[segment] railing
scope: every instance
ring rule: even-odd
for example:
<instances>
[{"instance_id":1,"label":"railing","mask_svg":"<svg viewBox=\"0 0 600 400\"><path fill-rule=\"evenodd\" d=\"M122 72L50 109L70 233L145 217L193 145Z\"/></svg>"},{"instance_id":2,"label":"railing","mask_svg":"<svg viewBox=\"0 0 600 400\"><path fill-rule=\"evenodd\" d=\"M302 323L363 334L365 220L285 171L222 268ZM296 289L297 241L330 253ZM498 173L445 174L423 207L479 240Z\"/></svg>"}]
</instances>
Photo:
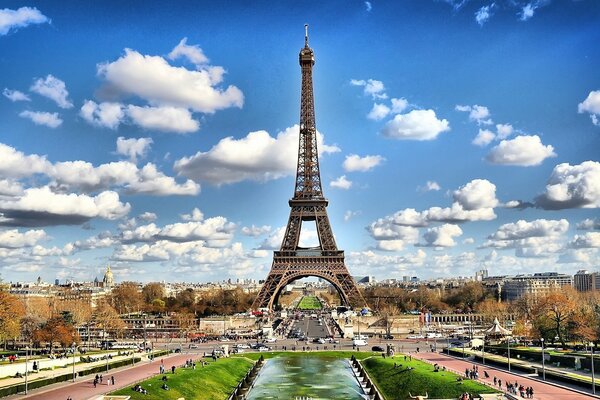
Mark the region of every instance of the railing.
<instances>
[{"instance_id":1,"label":"railing","mask_svg":"<svg viewBox=\"0 0 600 400\"><path fill-rule=\"evenodd\" d=\"M358 360L352 355L350 362L356 377L360 385L365 393L369 399L374 400L385 400L385 399L373 383L370 377L367 372Z\"/></svg>"}]
</instances>

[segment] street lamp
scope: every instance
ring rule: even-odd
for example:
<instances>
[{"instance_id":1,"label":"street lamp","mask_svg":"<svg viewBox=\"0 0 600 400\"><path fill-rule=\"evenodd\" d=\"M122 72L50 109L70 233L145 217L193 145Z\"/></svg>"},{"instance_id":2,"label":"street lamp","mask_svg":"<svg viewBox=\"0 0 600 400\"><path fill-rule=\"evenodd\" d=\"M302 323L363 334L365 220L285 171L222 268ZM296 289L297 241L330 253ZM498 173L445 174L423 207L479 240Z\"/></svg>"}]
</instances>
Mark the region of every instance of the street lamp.
<instances>
[{"instance_id":1,"label":"street lamp","mask_svg":"<svg viewBox=\"0 0 600 400\"><path fill-rule=\"evenodd\" d=\"M507 338L507 342L508 362L508 371L511 372L510 355L510 340L511 339Z\"/></svg>"},{"instance_id":2,"label":"street lamp","mask_svg":"<svg viewBox=\"0 0 600 400\"><path fill-rule=\"evenodd\" d=\"M482 364L485 365L485 335L484 333L482 344Z\"/></svg>"},{"instance_id":3,"label":"street lamp","mask_svg":"<svg viewBox=\"0 0 600 400\"><path fill-rule=\"evenodd\" d=\"M72 377L72 381L75 382L75 351L76 347L75 346L75 342L73 342L72 349L73 356L72 367L72 371L73 375Z\"/></svg>"},{"instance_id":4,"label":"street lamp","mask_svg":"<svg viewBox=\"0 0 600 400\"><path fill-rule=\"evenodd\" d=\"M544 338L541 338L542 352L542 363L543 377L544 382L545 380L545 363L544 346Z\"/></svg>"},{"instance_id":5,"label":"street lamp","mask_svg":"<svg viewBox=\"0 0 600 400\"><path fill-rule=\"evenodd\" d=\"M29 393L28 392L28 358L29 348L27 345L25 348L26 352L25 375L25 394Z\"/></svg>"},{"instance_id":6,"label":"street lamp","mask_svg":"<svg viewBox=\"0 0 600 400\"><path fill-rule=\"evenodd\" d=\"M592 342L590 343L591 363L592 383L592 391L595 396L596 393L595 381L594 364L594 343Z\"/></svg>"}]
</instances>

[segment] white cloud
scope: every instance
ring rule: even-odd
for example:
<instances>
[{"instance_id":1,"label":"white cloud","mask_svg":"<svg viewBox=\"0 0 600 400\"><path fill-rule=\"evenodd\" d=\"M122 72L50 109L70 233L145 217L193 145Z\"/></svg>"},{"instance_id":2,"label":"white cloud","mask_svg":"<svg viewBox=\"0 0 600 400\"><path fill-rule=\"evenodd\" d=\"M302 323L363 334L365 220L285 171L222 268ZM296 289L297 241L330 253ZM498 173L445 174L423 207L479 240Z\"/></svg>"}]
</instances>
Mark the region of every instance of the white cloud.
<instances>
[{"instance_id":1,"label":"white cloud","mask_svg":"<svg viewBox=\"0 0 600 400\"><path fill-rule=\"evenodd\" d=\"M384 104L374 103L372 109L367 116L367 118L377 121L378 121L386 117L390 112L391 111L389 107Z\"/></svg>"},{"instance_id":2,"label":"white cloud","mask_svg":"<svg viewBox=\"0 0 600 400\"><path fill-rule=\"evenodd\" d=\"M104 191L95 196L74 193L66 194L52 192L48 186L25 189L23 195L15 198L5 199L0 199L0 225L15 226L39 226L61 224L79 224L96 217L110 220L114 220L124 216L130 211L130 204L119 202L119 195L112 191Z\"/></svg>"},{"instance_id":3,"label":"white cloud","mask_svg":"<svg viewBox=\"0 0 600 400\"><path fill-rule=\"evenodd\" d=\"M522 205L521 201L516 200L512 200L505 203L504 202L504 207L507 208L517 208Z\"/></svg>"},{"instance_id":4,"label":"white cloud","mask_svg":"<svg viewBox=\"0 0 600 400\"><path fill-rule=\"evenodd\" d=\"M185 108L171 107L167 106L157 107L142 107L130 105L127 108L127 114L133 123L145 129L167 132L182 133L182 134L194 132L200 129L199 121L193 119L190 111Z\"/></svg>"},{"instance_id":5,"label":"white cloud","mask_svg":"<svg viewBox=\"0 0 600 400\"><path fill-rule=\"evenodd\" d=\"M12 249L26 247L31 247L37 244L38 242L47 238L46 234L44 230L30 230L23 233L19 232L16 228L12 230L0 230L0 248L7 248Z\"/></svg>"},{"instance_id":6,"label":"white cloud","mask_svg":"<svg viewBox=\"0 0 600 400\"><path fill-rule=\"evenodd\" d=\"M247 226L242 227L241 232L244 235L253 237L257 237L271 232L271 226L265 225L261 226L257 226L253 225L250 227L245 227Z\"/></svg>"},{"instance_id":7,"label":"white cloud","mask_svg":"<svg viewBox=\"0 0 600 400\"><path fill-rule=\"evenodd\" d=\"M40 112L34 112L26 110L20 113L19 116L21 117L30 119L34 124L39 125L46 126L53 129L58 127L62 124L63 120L60 118L58 113Z\"/></svg>"},{"instance_id":8,"label":"white cloud","mask_svg":"<svg viewBox=\"0 0 600 400\"><path fill-rule=\"evenodd\" d=\"M566 219L555 220L538 219L530 222L524 220L520 220L515 223L510 223L502 225L493 235L489 236L489 239L494 240L514 240L535 237L542 237L559 236L564 234L568 231L569 223Z\"/></svg>"},{"instance_id":9,"label":"white cloud","mask_svg":"<svg viewBox=\"0 0 600 400\"><path fill-rule=\"evenodd\" d=\"M555 166L546 186L546 191L535 199L536 205L542 208L547 209L586 208L596 208L600 207L600 162L592 161L586 161L580 164L571 166L569 163L562 163Z\"/></svg>"},{"instance_id":10,"label":"white cloud","mask_svg":"<svg viewBox=\"0 0 600 400\"><path fill-rule=\"evenodd\" d=\"M184 37L174 49L168 54L168 59L175 60L179 58L185 58L192 63L198 66L209 63L209 59L205 56L201 48L197 45L187 45L187 37Z\"/></svg>"},{"instance_id":11,"label":"white cloud","mask_svg":"<svg viewBox=\"0 0 600 400\"><path fill-rule=\"evenodd\" d=\"M23 188L20 182L10 179L0 179L0 196L17 196L23 193Z\"/></svg>"},{"instance_id":12,"label":"white cloud","mask_svg":"<svg viewBox=\"0 0 600 400\"><path fill-rule=\"evenodd\" d=\"M286 228L287 227L283 226L275 230L266 238L262 241L258 248L260 250L278 250L281 246L285 232Z\"/></svg>"},{"instance_id":13,"label":"white cloud","mask_svg":"<svg viewBox=\"0 0 600 400\"><path fill-rule=\"evenodd\" d=\"M3 91L3 95L11 101L13 102L22 101L31 101L31 99L24 93L17 90L13 90L6 88Z\"/></svg>"},{"instance_id":14,"label":"white cloud","mask_svg":"<svg viewBox=\"0 0 600 400\"><path fill-rule=\"evenodd\" d=\"M347 179L345 175L343 175L338 178L330 182L330 186L334 188L336 188L346 190L350 189L352 186L353 182Z\"/></svg>"},{"instance_id":15,"label":"white cloud","mask_svg":"<svg viewBox=\"0 0 600 400\"><path fill-rule=\"evenodd\" d=\"M495 194L496 190L496 186L487 180L483 179L475 179L453 192L453 198L458 203L466 210L475 210L489 208L494 208L499 204Z\"/></svg>"},{"instance_id":16,"label":"white cloud","mask_svg":"<svg viewBox=\"0 0 600 400\"><path fill-rule=\"evenodd\" d=\"M496 127L497 131L496 138L500 140L505 139L509 136L514 132L514 129L511 124L497 124Z\"/></svg>"},{"instance_id":17,"label":"white cloud","mask_svg":"<svg viewBox=\"0 0 600 400\"><path fill-rule=\"evenodd\" d=\"M600 90L595 91L591 91L588 96L583 102L578 105L578 112L582 113L586 112L590 114L593 124L600 127L600 122L598 118L600 114Z\"/></svg>"},{"instance_id":18,"label":"white cloud","mask_svg":"<svg viewBox=\"0 0 600 400\"><path fill-rule=\"evenodd\" d=\"M344 214L344 221L347 222L354 217L360 215L361 213L362 212L358 211L347 210Z\"/></svg>"},{"instance_id":19,"label":"white cloud","mask_svg":"<svg viewBox=\"0 0 600 400\"><path fill-rule=\"evenodd\" d=\"M538 135L532 136L518 136L510 140L503 140L496 146L492 148L486 159L493 164L524 166L534 166L539 165L547 158L557 156L552 145L543 145Z\"/></svg>"},{"instance_id":20,"label":"white cloud","mask_svg":"<svg viewBox=\"0 0 600 400\"><path fill-rule=\"evenodd\" d=\"M571 248L600 248L600 232L587 232L583 235L575 235L571 241L567 244Z\"/></svg>"},{"instance_id":21,"label":"white cloud","mask_svg":"<svg viewBox=\"0 0 600 400\"><path fill-rule=\"evenodd\" d=\"M31 91L48 98L54 101L60 108L67 109L72 108L73 104L68 99L68 92L66 88L65 82L50 74L44 79L40 78L34 81L33 85L30 88Z\"/></svg>"},{"instance_id":22,"label":"white cloud","mask_svg":"<svg viewBox=\"0 0 600 400\"><path fill-rule=\"evenodd\" d=\"M388 97L385 91L385 87L382 81L371 79L363 80L359 80L353 79L350 81L351 85L364 87L364 94L370 96L374 99L385 99Z\"/></svg>"},{"instance_id":23,"label":"white cloud","mask_svg":"<svg viewBox=\"0 0 600 400\"><path fill-rule=\"evenodd\" d=\"M362 157L355 154L350 155L346 156L343 165L344 170L348 172L357 172L355 171L365 172L371 170L382 163L386 159L381 156L377 155L369 155Z\"/></svg>"},{"instance_id":24,"label":"white cloud","mask_svg":"<svg viewBox=\"0 0 600 400\"><path fill-rule=\"evenodd\" d=\"M173 177L166 176L158 170L154 164L148 163L140 169L135 164L128 161L111 162L94 167L91 163L82 161L70 161L68 162L56 162L46 173L53 179L55 184L62 187L75 188L86 191L92 191L122 186L129 194L170 195L195 195L199 193L201 187L189 179L179 185Z\"/></svg>"},{"instance_id":25,"label":"white cloud","mask_svg":"<svg viewBox=\"0 0 600 400\"><path fill-rule=\"evenodd\" d=\"M402 240L380 240L377 244L377 249L380 250L384 251L395 252L403 250L405 246L405 242Z\"/></svg>"},{"instance_id":26,"label":"white cloud","mask_svg":"<svg viewBox=\"0 0 600 400\"><path fill-rule=\"evenodd\" d=\"M9 33L9 31L28 26L29 25L49 22L51 21L35 7L21 7L20 9L14 10L6 8L4 9L0 9L0 35L5 35Z\"/></svg>"},{"instance_id":27,"label":"white cloud","mask_svg":"<svg viewBox=\"0 0 600 400\"><path fill-rule=\"evenodd\" d=\"M136 96L147 101L153 106L184 108L188 108L198 112L213 113L219 110L231 107L243 107L243 93L236 87L231 85L224 90L217 87L223 80L224 68L216 66L197 66L199 70L189 70L185 68L171 66L163 57L143 55L134 50L125 49L125 54L114 62L99 64L98 69L98 75L106 81L105 91L114 95L131 96Z\"/></svg>"},{"instance_id":28,"label":"white cloud","mask_svg":"<svg viewBox=\"0 0 600 400\"><path fill-rule=\"evenodd\" d=\"M465 238L462 242L462 243L467 245L472 244L476 243L475 242L474 238L468 237L470 238Z\"/></svg>"},{"instance_id":29,"label":"white cloud","mask_svg":"<svg viewBox=\"0 0 600 400\"><path fill-rule=\"evenodd\" d=\"M267 131L250 132L247 136L239 139L228 137L222 139L207 152L199 152L192 156L179 159L174 163L174 168L179 174L197 181L207 181L217 185L235 183L245 180L266 181L275 179L294 174L296 170L299 129L297 124L277 134L277 138L271 137ZM337 147L325 145L321 134L317 131L317 142L319 154L337 152L341 150Z\"/></svg>"},{"instance_id":30,"label":"white cloud","mask_svg":"<svg viewBox=\"0 0 600 400\"><path fill-rule=\"evenodd\" d=\"M197 209L199 208L194 208L191 214L185 214L181 215L182 220L185 221L197 221L195 222L201 221L204 219L204 215L201 210Z\"/></svg>"},{"instance_id":31,"label":"white cloud","mask_svg":"<svg viewBox=\"0 0 600 400\"><path fill-rule=\"evenodd\" d=\"M123 121L125 117L124 107L121 103L107 102L103 102L99 104L90 100L86 100L80 110L80 116L89 123L98 127L105 127L111 129L116 129Z\"/></svg>"},{"instance_id":32,"label":"white cloud","mask_svg":"<svg viewBox=\"0 0 600 400\"><path fill-rule=\"evenodd\" d=\"M417 187L417 190L423 192L433 191L437 191L441 190L441 188L439 184L435 181L427 181L425 185L421 187L422 186Z\"/></svg>"},{"instance_id":33,"label":"white cloud","mask_svg":"<svg viewBox=\"0 0 600 400\"><path fill-rule=\"evenodd\" d=\"M391 120L387 122L381 132L385 137L406 140L433 140L441 133L450 130L449 124L446 119L439 120L436 116L435 111L430 110L413 110L406 114L398 114Z\"/></svg>"},{"instance_id":34,"label":"white cloud","mask_svg":"<svg viewBox=\"0 0 600 400\"><path fill-rule=\"evenodd\" d=\"M420 244L421 246L436 247L452 247L456 245L456 243L453 238L462 235L463 231L459 226L452 224L443 224L443 225L427 229L427 230L423 235L423 239L425 240L425 244Z\"/></svg>"},{"instance_id":35,"label":"white cloud","mask_svg":"<svg viewBox=\"0 0 600 400\"><path fill-rule=\"evenodd\" d=\"M22 152L18 151L14 148L0 142L0 176L7 177L13 177L17 178L29 176L38 173L42 173L46 171L50 168L51 164L47 161L45 156L40 156L35 154L31 155L26 155Z\"/></svg>"},{"instance_id":36,"label":"white cloud","mask_svg":"<svg viewBox=\"0 0 600 400\"><path fill-rule=\"evenodd\" d=\"M155 213L149 212L144 212L138 216L138 218L144 221L149 222L155 221L157 219L157 215ZM195 210L197 210L196 208Z\"/></svg>"},{"instance_id":37,"label":"white cloud","mask_svg":"<svg viewBox=\"0 0 600 400\"><path fill-rule=\"evenodd\" d=\"M491 131L487 129L479 129L479 133L478 134L472 142L475 145L483 147L487 145L493 141L495 137L495 134Z\"/></svg>"},{"instance_id":38,"label":"white cloud","mask_svg":"<svg viewBox=\"0 0 600 400\"><path fill-rule=\"evenodd\" d=\"M481 26L492 16L492 10L494 3L491 3L493 4L487 6L483 6L475 12L475 19L477 23Z\"/></svg>"},{"instance_id":39,"label":"white cloud","mask_svg":"<svg viewBox=\"0 0 600 400\"><path fill-rule=\"evenodd\" d=\"M364 2L366 9L366 11L369 12L372 10L372 5L370 1L366 1Z\"/></svg>"},{"instance_id":40,"label":"white cloud","mask_svg":"<svg viewBox=\"0 0 600 400\"><path fill-rule=\"evenodd\" d=\"M580 230L600 230L600 218L596 218L592 219L588 218L581 221L581 222L577 224L577 229Z\"/></svg>"},{"instance_id":41,"label":"white cloud","mask_svg":"<svg viewBox=\"0 0 600 400\"><path fill-rule=\"evenodd\" d=\"M126 139L123 137L118 137L116 144L117 148L116 150L117 154L124 155L130 158L131 161L135 163L138 158L144 158L148 152L153 141L151 138L142 138L136 139L134 138Z\"/></svg>"},{"instance_id":42,"label":"white cloud","mask_svg":"<svg viewBox=\"0 0 600 400\"><path fill-rule=\"evenodd\" d=\"M404 98L399 98L401 99L396 98L392 98L391 101L392 106L391 111L392 113L397 114L401 113L402 112L407 108L409 104L407 100Z\"/></svg>"}]
</instances>

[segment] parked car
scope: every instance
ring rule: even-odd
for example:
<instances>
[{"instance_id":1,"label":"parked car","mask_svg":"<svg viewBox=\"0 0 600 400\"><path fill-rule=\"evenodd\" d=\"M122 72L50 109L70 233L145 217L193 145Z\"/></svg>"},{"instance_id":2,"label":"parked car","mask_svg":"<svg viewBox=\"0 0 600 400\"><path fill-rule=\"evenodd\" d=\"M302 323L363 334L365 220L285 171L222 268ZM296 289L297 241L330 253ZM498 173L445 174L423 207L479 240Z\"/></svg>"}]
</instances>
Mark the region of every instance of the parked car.
<instances>
[{"instance_id":1,"label":"parked car","mask_svg":"<svg viewBox=\"0 0 600 400\"><path fill-rule=\"evenodd\" d=\"M367 341L363 339L354 339L353 342L353 346L360 347L360 346L364 346L368 345Z\"/></svg>"},{"instance_id":2,"label":"parked car","mask_svg":"<svg viewBox=\"0 0 600 400\"><path fill-rule=\"evenodd\" d=\"M270 348L265 346L262 346L258 348L259 353L260 352L264 352L272 350Z\"/></svg>"},{"instance_id":3,"label":"parked car","mask_svg":"<svg viewBox=\"0 0 600 400\"><path fill-rule=\"evenodd\" d=\"M387 339L389 340L394 339L394 336L390 334L385 334L387 335L383 335L383 339Z\"/></svg>"},{"instance_id":4,"label":"parked car","mask_svg":"<svg viewBox=\"0 0 600 400\"><path fill-rule=\"evenodd\" d=\"M384 352L385 350L380 346L373 346L372 349L373 352Z\"/></svg>"}]
</instances>

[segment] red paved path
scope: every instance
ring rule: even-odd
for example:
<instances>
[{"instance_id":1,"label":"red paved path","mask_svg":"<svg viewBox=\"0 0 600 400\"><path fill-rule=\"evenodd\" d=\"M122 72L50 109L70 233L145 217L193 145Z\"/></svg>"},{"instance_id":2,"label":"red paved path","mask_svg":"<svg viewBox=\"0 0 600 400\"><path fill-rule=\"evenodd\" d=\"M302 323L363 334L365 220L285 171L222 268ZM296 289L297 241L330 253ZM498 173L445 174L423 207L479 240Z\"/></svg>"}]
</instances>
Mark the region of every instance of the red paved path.
<instances>
[{"instance_id":1,"label":"red paved path","mask_svg":"<svg viewBox=\"0 0 600 400\"><path fill-rule=\"evenodd\" d=\"M478 366L480 377L479 381L483 381L493 385L493 376L501 380L504 389L507 381L512 382L518 381L519 385L530 386L534 388L534 399L539 400L580 400L593 398L594 397L582 394L521 376L495 369L486 367L480 364L476 364ZM464 361L436 353L412 353L413 357L417 358L438 364L459 373L463 376L466 368L472 368L473 363ZM483 370L487 370L490 377L486 379L483 376Z\"/></svg>"},{"instance_id":2,"label":"red paved path","mask_svg":"<svg viewBox=\"0 0 600 400\"><path fill-rule=\"evenodd\" d=\"M87 377L80 377L78 382L68 385L45 390L42 388L36 393L31 394L27 396L19 396L19 398L42 400L66 400L70 395L73 400L83 400L128 386L138 381L146 379L154 375L159 373L160 359L156 359L151 363L142 361L141 363L134 367L118 371L110 371L103 374L104 379L102 384L94 388L93 385L94 374ZM179 354L174 356L163 358L165 369L169 370L172 365L179 366L185 363L185 359L198 358L198 354ZM110 376L115 376L115 386L109 386L105 383Z\"/></svg>"}]
</instances>

